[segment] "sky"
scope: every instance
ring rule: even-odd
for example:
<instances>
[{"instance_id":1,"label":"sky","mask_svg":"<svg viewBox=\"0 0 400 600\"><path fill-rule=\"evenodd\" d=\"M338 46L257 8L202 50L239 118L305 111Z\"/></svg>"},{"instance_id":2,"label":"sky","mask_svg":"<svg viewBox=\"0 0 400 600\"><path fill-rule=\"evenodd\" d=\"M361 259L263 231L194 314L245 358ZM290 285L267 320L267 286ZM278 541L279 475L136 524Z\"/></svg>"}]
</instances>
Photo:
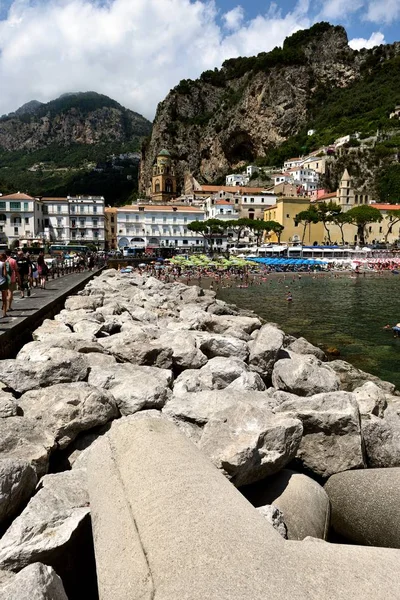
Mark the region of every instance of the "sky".
<instances>
[{"instance_id":1,"label":"sky","mask_svg":"<svg viewBox=\"0 0 400 600\"><path fill-rule=\"evenodd\" d=\"M204 70L220 66L225 59L238 56L250 56L282 44L286 36L322 20L342 25L347 29L350 45L356 49L400 41L400 0L285 0L272 2L260 0L0 0L0 115L13 111L26 102L34 99L44 102L51 100L66 92L95 91L105 94L152 120L158 104L181 79L196 79Z\"/></svg>"}]
</instances>

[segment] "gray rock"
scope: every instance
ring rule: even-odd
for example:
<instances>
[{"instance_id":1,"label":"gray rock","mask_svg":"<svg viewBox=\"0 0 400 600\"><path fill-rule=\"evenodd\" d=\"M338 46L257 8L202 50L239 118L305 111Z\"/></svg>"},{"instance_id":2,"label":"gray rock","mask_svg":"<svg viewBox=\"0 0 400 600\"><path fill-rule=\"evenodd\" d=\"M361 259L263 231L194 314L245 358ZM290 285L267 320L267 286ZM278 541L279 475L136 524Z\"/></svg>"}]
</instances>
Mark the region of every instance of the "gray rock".
<instances>
[{"instance_id":1,"label":"gray rock","mask_svg":"<svg viewBox=\"0 0 400 600\"><path fill-rule=\"evenodd\" d=\"M66 299L65 305L65 309L71 311L79 310L94 311L98 308L102 306L103 302L103 297L99 296L71 296Z\"/></svg>"},{"instance_id":2,"label":"gray rock","mask_svg":"<svg viewBox=\"0 0 400 600\"><path fill-rule=\"evenodd\" d=\"M327 358L324 352L319 348L311 344L304 338L300 337L291 342L287 347L287 349L297 354L304 355L313 355L318 359L326 362Z\"/></svg>"},{"instance_id":3,"label":"gray rock","mask_svg":"<svg viewBox=\"0 0 400 600\"><path fill-rule=\"evenodd\" d=\"M388 382L381 380L377 377L360 370L356 368L351 364L341 360L329 361L329 365L337 374L340 379L340 389L351 392L362 385L367 381L371 381L387 393L390 394L394 394L395 390L395 386Z\"/></svg>"},{"instance_id":4,"label":"gray rock","mask_svg":"<svg viewBox=\"0 0 400 600\"><path fill-rule=\"evenodd\" d=\"M104 316L98 311L94 312L91 310L80 309L76 310L68 310L62 309L60 313L55 316L55 321L63 323L71 328L78 322L84 319L88 319L102 323L105 321Z\"/></svg>"},{"instance_id":5,"label":"gray rock","mask_svg":"<svg viewBox=\"0 0 400 600\"><path fill-rule=\"evenodd\" d=\"M2 389L0 389L0 418L5 418L17 415L18 406L12 394L6 392Z\"/></svg>"},{"instance_id":6,"label":"gray rock","mask_svg":"<svg viewBox=\"0 0 400 600\"><path fill-rule=\"evenodd\" d=\"M234 391L265 391L266 387L264 382L259 374L254 372L243 372L242 375L229 384L226 389Z\"/></svg>"},{"instance_id":7,"label":"gray rock","mask_svg":"<svg viewBox=\"0 0 400 600\"><path fill-rule=\"evenodd\" d=\"M269 324L262 327L253 341L248 343L250 350L249 362L251 369L259 373L262 377L266 378L270 377L279 352L283 345L284 335L282 331Z\"/></svg>"},{"instance_id":8,"label":"gray rock","mask_svg":"<svg viewBox=\"0 0 400 600\"><path fill-rule=\"evenodd\" d=\"M242 492L249 501L257 508L266 505L272 505L278 508L284 514L284 520L287 530L287 537L291 540L303 540L307 537L319 538L325 540L327 536L330 522L330 505L328 496L323 487L306 475L285 469L284 469L278 473L249 487L242 488Z\"/></svg>"},{"instance_id":9,"label":"gray rock","mask_svg":"<svg viewBox=\"0 0 400 600\"><path fill-rule=\"evenodd\" d=\"M339 389L339 380L334 371L328 366L313 357L297 355L299 356L292 355L290 359L286 359L280 360L275 364L272 375L272 383L275 388L289 392L301 396L312 396L319 393L335 391Z\"/></svg>"},{"instance_id":10,"label":"gray rock","mask_svg":"<svg viewBox=\"0 0 400 600\"><path fill-rule=\"evenodd\" d=\"M384 469L370 469L340 473L332 476L324 486L330 500L332 509L332 516L331 523L334 530L352 543L370 546L378 546L396 548L400 548L400 468L388 468Z\"/></svg>"},{"instance_id":11,"label":"gray rock","mask_svg":"<svg viewBox=\"0 0 400 600\"><path fill-rule=\"evenodd\" d=\"M361 415L374 415L382 418L387 405L386 395L382 388L381 388L371 381L367 381L360 387L354 389L354 395L358 404Z\"/></svg>"},{"instance_id":12,"label":"gray rock","mask_svg":"<svg viewBox=\"0 0 400 600\"><path fill-rule=\"evenodd\" d=\"M17 359L28 361L30 360L39 361L43 359L46 354L54 347L61 349L72 350L76 352L84 354L97 353L101 353L106 354L107 352L98 342L94 337L90 337L85 338L72 332L69 334L50 335L42 342L38 341L25 344L18 354Z\"/></svg>"},{"instance_id":13,"label":"gray rock","mask_svg":"<svg viewBox=\"0 0 400 600\"><path fill-rule=\"evenodd\" d=\"M225 316L218 316L214 315L208 320L206 326L208 331L226 335L227 330L235 329L239 329L248 334L250 334L254 331L260 329L261 323L259 319L255 317L235 316L223 315Z\"/></svg>"},{"instance_id":14,"label":"gray rock","mask_svg":"<svg viewBox=\"0 0 400 600\"><path fill-rule=\"evenodd\" d=\"M16 518L0 540L0 568L16 571L38 561L43 562L55 568L64 581L63 571L69 568L75 552L77 558L81 555L77 546L79 542L79 531L88 521L90 509L86 481L86 471L82 469L78 469L54 475L45 475L39 485L39 490L20 515Z\"/></svg>"},{"instance_id":15,"label":"gray rock","mask_svg":"<svg viewBox=\"0 0 400 600\"><path fill-rule=\"evenodd\" d=\"M248 392L244 395L242 391L238 391L225 389L225 390L204 391L196 393L190 393L180 396L173 396L166 404L162 412L170 419L177 419L197 424L203 426L209 421L215 418L218 413L228 408L234 407L239 403L244 401L255 406L268 407L268 410L272 410L275 405L268 392Z\"/></svg>"},{"instance_id":16,"label":"gray rock","mask_svg":"<svg viewBox=\"0 0 400 600\"><path fill-rule=\"evenodd\" d=\"M60 321L45 319L40 327L33 331L32 335L33 341L46 341L46 337L57 335L70 334L71 330L66 324Z\"/></svg>"},{"instance_id":17,"label":"gray rock","mask_svg":"<svg viewBox=\"0 0 400 600\"><path fill-rule=\"evenodd\" d=\"M6 458L0 458L0 523L3 523L15 515L23 504L29 499L35 488L37 481L37 476L35 470L28 461L18 460Z\"/></svg>"},{"instance_id":18,"label":"gray rock","mask_svg":"<svg viewBox=\"0 0 400 600\"><path fill-rule=\"evenodd\" d=\"M127 364L112 364L108 367L102 366L92 368L89 375L89 384L108 390L112 393L123 417L144 409L159 409L163 407L168 398L170 393L169 386L172 380L172 371L150 367Z\"/></svg>"},{"instance_id":19,"label":"gray rock","mask_svg":"<svg viewBox=\"0 0 400 600\"><path fill-rule=\"evenodd\" d=\"M167 347L156 340L144 341L146 340L137 340L133 334L132 338L129 331L124 330L123 333L114 335L107 338L99 339L99 343L109 352L115 356L120 362L128 362L132 364L156 367L163 369L172 367L173 362L172 357L173 353L170 347Z\"/></svg>"},{"instance_id":20,"label":"gray rock","mask_svg":"<svg viewBox=\"0 0 400 600\"><path fill-rule=\"evenodd\" d=\"M199 446L202 450L212 461L232 482L237 487L255 482L282 469L295 456L300 444L303 428L299 420L275 415L268 409L268 405L262 405L256 406L247 402L238 402L234 405L223 410L205 425Z\"/></svg>"},{"instance_id":21,"label":"gray rock","mask_svg":"<svg viewBox=\"0 0 400 600\"><path fill-rule=\"evenodd\" d=\"M0 587L0 600L68 600L61 579L52 568L41 563L35 563L24 568L17 574L12 576L6 584Z\"/></svg>"},{"instance_id":22,"label":"gray rock","mask_svg":"<svg viewBox=\"0 0 400 600\"><path fill-rule=\"evenodd\" d=\"M274 528L284 539L287 539L287 529L284 520L284 515L276 506L272 505L265 505L257 508L257 510Z\"/></svg>"},{"instance_id":23,"label":"gray rock","mask_svg":"<svg viewBox=\"0 0 400 600\"><path fill-rule=\"evenodd\" d=\"M55 385L39 390L33 390L26 393L19 399L19 404L25 416L36 422L44 429L50 432L60 449L64 449L82 432L105 424L119 415L115 400L111 393L83 382Z\"/></svg>"},{"instance_id":24,"label":"gray rock","mask_svg":"<svg viewBox=\"0 0 400 600\"><path fill-rule=\"evenodd\" d=\"M303 467L324 478L342 471L364 467L360 421L358 406L352 394L344 392L332 392L334 393L319 394L306 398L298 398L294 400L289 400L276 407L275 413L285 413L302 421L304 429L303 437L296 457Z\"/></svg>"},{"instance_id":25,"label":"gray rock","mask_svg":"<svg viewBox=\"0 0 400 600\"><path fill-rule=\"evenodd\" d=\"M54 438L49 432L44 430L36 421L23 417L18 416L5 419L0 419L0 453L1 459L10 459L29 463L34 469L39 477L46 473L48 465L48 459L50 451L54 446Z\"/></svg>"},{"instance_id":26,"label":"gray rock","mask_svg":"<svg viewBox=\"0 0 400 600\"><path fill-rule=\"evenodd\" d=\"M361 423L363 437L368 467L377 468L400 467L400 398L396 397L387 397L388 403L382 418L377 417L372 414L363 416Z\"/></svg>"},{"instance_id":27,"label":"gray rock","mask_svg":"<svg viewBox=\"0 0 400 600\"><path fill-rule=\"evenodd\" d=\"M196 338L188 332L176 332L174 333L168 333L164 334L158 339L158 343L163 344L172 350L172 356L173 364L183 369L199 369L207 363L207 358L196 345Z\"/></svg>"},{"instance_id":28,"label":"gray rock","mask_svg":"<svg viewBox=\"0 0 400 600\"><path fill-rule=\"evenodd\" d=\"M212 358L220 356L225 357L233 357L241 360L246 361L249 355L249 351L247 343L237 338L212 333L204 332L196 332L195 335L197 344L200 349L208 358Z\"/></svg>"},{"instance_id":29,"label":"gray rock","mask_svg":"<svg viewBox=\"0 0 400 600\"><path fill-rule=\"evenodd\" d=\"M84 355L71 350L56 348L52 348L39 360L30 360L12 359L0 361L0 381L16 392L22 394L27 391L40 388L59 383L67 383L86 380L89 370L88 364Z\"/></svg>"},{"instance_id":30,"label":"gray rock","mask_svg":"<svg viewBox=\"0 0 400 600\"><path fill-rule=\"evenodd\" d=\"M248 371L247 364L238 359L221 357L215 357L207 362L205 366L198 370L189 369L179 375L174 384L174 396L183 395L189 392L197 392L216 389L224 389L235 380Z\"/></svg>"}]
</instances>

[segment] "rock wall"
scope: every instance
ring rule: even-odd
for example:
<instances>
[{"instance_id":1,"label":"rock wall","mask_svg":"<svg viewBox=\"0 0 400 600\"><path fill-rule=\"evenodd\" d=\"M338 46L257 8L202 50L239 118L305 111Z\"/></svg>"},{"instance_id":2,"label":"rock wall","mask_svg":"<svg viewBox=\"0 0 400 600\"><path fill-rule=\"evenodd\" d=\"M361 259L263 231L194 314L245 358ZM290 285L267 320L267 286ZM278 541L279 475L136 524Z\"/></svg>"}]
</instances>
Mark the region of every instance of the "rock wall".
<instances>
[{"instance_id":1,"label":"rock wall","mask_svg":"<svg viewBox=\"0 0 400 600\"><path fill-rule=\"evenodd\" d=\"M372 492L368 518L361 520L362 533L357 533L357 523L346 521L340 474L357 474L358 478L391 466L394 478L400 478L400 398L394 386L340 361L327 362L323 352L303 340L295 340L276 327L215 298L215 293L177 283L165 284L157 279L107 270L90 282L82 292L67 299L64 309L52 320L47 320L33 334L33 341L25 345L15 359L0 361L0 529L0 586L18 586L25 576L33 588L61 585L55 573L62 579L69 600L98 598L90 521L90 503L87 487L87 462L104 436L115 435L117 424L139 419L159 419L172 422L254 506L281 535L292 540L329 536L329 494L334 498L334 530L347 540L368 540L368 530L380 531L379 520L386 518L382 504L389 479L381 479L376 498ZM375 535L373 544L400 548L399 520L391 522L391 536ZM400 501L398 485L390 490L392 504ZM357 478L353 494L359 497L365 493ZM37 571L26 571L36 564Z\"/></svg>"}]
</instances>

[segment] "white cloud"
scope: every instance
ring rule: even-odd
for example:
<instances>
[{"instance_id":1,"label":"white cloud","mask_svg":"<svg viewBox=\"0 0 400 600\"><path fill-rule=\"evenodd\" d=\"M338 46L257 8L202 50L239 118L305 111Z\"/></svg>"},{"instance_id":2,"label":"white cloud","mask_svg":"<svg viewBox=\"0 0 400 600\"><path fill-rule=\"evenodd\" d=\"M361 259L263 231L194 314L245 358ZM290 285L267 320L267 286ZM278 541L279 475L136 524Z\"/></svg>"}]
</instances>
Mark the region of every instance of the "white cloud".
<instances>
[{"instance_id":1,"label":"white cloud","mask_svg":"<svg viewBox=\"0 0 400 600\"><path fill-rule=\"evenodd\" d=\"M320 14L320 18L333 19L339 19L343 22L350 16L362 8L364 4L364 0L322 0L323 6Z\"/></svg>"},{"instance_id":2,"label":"white cloud","mask_svg":"<svg viewBox=\"0 0 400 600\"><path fill-rule=\"evenodd\" d=\"M363 48L369 49L374 47L385 43L384 33L378 32L373 32L369 39L361 38L355 38L349 41L349 46L355 50L359 50Z\"/></svg>"},{"instance_id":3,"label":"white cloud","mask_svg":"<svg viewBox=\"0 0 400 600\"><path fill-rule=\"evenodd\" d=\"M368 5L368 11L367 9L366 19L372 22L385 25L388 25L400 18L400 0L369 0Z\"/></svg>"},{"instance_id":4,"label":"white cloud","mask_svg":"<svg viewBox=\"0 0 400 600\"><path fill-rule=\"evenodd\" d=\"M245 14L242 6L238 6L223 15L223 19L226 29L233 31L239 29L243 22Z\"/></svg>"},{"instance_id":5,"label":"white cloud","mask_svg":"<svg viewBox=\"0 0 400 600\"><path fill-rule=\"evenodd\" d=\"M312 24L307 15L309 0L300 0L293 11L282 14L274 3L265 15L246 21L240 6L225 15L225 25L230 24L231 29L227 31L217 22L218 14L214 0L108 0L101 2L86 0L48 0L44 3L33 0L14 0L6 19L0 22L0 114L14 110L23 103L32 99L47 101L65 92L94 90L107 95L152 119L158 102L183 78L196 78L204 70L220 66L226 58L267 51L282 43L286 36Z\"/></svg>"}]
</instances>

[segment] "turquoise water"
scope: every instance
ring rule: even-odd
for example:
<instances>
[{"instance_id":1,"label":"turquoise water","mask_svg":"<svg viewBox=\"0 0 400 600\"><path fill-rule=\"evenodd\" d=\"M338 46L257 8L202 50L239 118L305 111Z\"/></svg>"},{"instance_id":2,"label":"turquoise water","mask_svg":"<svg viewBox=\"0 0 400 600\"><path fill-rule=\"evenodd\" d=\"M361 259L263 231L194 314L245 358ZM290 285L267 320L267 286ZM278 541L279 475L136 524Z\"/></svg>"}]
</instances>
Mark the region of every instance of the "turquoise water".
<instances>
[{"instance_id":1,"label":"turquoise water","mask_svg":"<svg viewBox=\"0 0 400 600\"><path fill-rule=\"evenodd\" d=\"M390 381L400 388L400 338L394 338L392 332L381 329L387 324L394 325L400 321L400 276L393 275L358 277L351 278L348 274L335 279L331 275L303 276L300 280L287 273L286 279L274 277L260 285L240 289L235 286L231 288L223 288L218 291L218 297L241 308L253 310L267 321L277 323L285 332L298 337L303 336L312 343L325 349L335 346L340 352L340 358L383 379ZM286 302L286 296L289 289L293 294L293 302Z\"/></svg>"}]
</instances>

